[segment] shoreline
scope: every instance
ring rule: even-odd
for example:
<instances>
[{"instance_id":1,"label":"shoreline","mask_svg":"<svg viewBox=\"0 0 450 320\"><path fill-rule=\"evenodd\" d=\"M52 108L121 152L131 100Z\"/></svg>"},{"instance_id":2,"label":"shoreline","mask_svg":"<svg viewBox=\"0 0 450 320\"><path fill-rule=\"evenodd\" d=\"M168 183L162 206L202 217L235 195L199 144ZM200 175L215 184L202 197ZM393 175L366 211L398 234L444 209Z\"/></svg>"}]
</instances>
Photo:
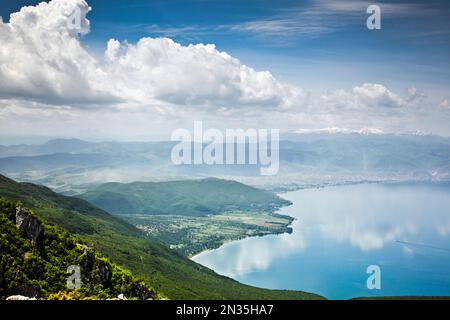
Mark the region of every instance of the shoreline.
<instances>
[{"instance_id":1,"label":"shoreline","mask_svg":"<svg viewBox=\"0 0 450 320\"><path fill-rule=\"evenodd\" d=\"M321 183L311 184L303 186L295 185L294 182L292 186L284 187L282 186L269 188L262 186L250 184L251 186L274 193L278 195L290 192L302 190L317 189L327 188L332 187L347 186L363 184L403 184L414 183L421 184L419 183L440 184L450 184L450 180L446 180L418 179L407 179L409 180L401 179L386 179L384 180L368 180L350 181L334 182L326 183L328 182Z\"/></svg>"},{"instance_id":2,"label":"shoreline","mask_svg":"<svg viewBox=\"0 0 450 320\"><path fill-rule=\"evenodd\" d=\"M276 213L282 208L293 206L291 202L289 205L282 206L278 208L277 209L276 211L271 213L271 214L280 215L287 217L291 220L290 221L285 227L287 228L291 228L291 232L277 232L259 235L245 235L244 237L237 239L229 239L224 241L220 246L213 248L208 248L192 255L188 255L187 258L195 262L193 259L208 252L219 249L228 244L235 242L240 241L251 238L260 237L271 236L285 234L290 234L292 231L292 227L291 227L296 218L285 214L282 214ZM280 194L276 193L276 195L280 196Z\"/></svg>"},{"instance_id":3,"label":"shoreline","mask_svg":"<svg viewBox=\"0 0 450 320\"><path fill-rule=\"evenodd\" d=\"M187 256L189 259L197 263L199 263L193 260L193 259L199 256L218 249L223 247L224 246L235 242L244 240L252 238L261 237L272 236L276 236L284 234L290 234L287 232L281 232L279 233L272 233L261 235L259 235L245 236L239 239L232 239L224 241L219 247L206 249L191 256ZM291 217L292 219L291 224L287 225L288 227L292 225L292 222L296 220L296 218Z\"/></svg>"},{"instance_id":4,"label":"shoreline","mask_svg":"<svg viewBox=\"0 0 450 320\"><path fill-rule=\"evenodd\" d=\"M365 181L345 182L340 183L324 185L317 185L305 187L301 187L293 189L287 189L279 191L270 191L286 200L288 199L283 198L283 194L297 191L315 189L321 189L335 187L354 186L364 184L384 184L388 185L415 184L450 184L450 180L441 180L437 181L429 180L388 180L384 181L380 180L369 180ZM195 262L193 259L199 256L207 253L211 251L219 249L228 244L250 238L259 237L263 237L273 235L278 235L283 234L288 232L284 232L282 233L273 233L262 235L245 236L241 238L237 239L230 239L223 242L220 246L213 248L209 248L201 251L192 255L186 257ZM290 227L297 218L284 214L280 214L292 218L291 222L285 227ZM278 214L279 209L290 207L292 204L286 205L279 208L271 214Z\"/></svg>"},{"instance_id":5,"label":"shoreline","mask_svg":"<svg viewBox=\"0 0 450 320\"><path fill-rule=\"evenodd\" d=\"M219 246L215 248L209 248L201 251L192 255L187 256L190 260L194 261L193 258L198 257L198 256L214 250L216 250L223 247L224 246L234 242L241 241L247 239L259 237L273 236L285 234L289 234L289 232L279 232L277 233L271 233L260 235L250 235L252 236L247 235L241 238L237 239L230 239L226 240ZM296 218L288 216L293 219L291 221L286 227L290 227L292 224L296 219Z\"/></svg>"}]
</instances>

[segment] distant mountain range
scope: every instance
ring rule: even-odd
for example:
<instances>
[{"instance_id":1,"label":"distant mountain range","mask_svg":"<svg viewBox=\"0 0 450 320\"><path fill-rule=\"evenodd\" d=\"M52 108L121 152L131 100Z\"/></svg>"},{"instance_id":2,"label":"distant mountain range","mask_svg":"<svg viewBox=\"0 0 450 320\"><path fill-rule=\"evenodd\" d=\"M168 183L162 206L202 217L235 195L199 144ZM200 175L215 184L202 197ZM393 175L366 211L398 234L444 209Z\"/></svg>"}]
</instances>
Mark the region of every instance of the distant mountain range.
<instances>
[{"instance_id":1,"label":"distant mountain range","mask_svg":"<svg viewBox=\"0 0 450 320\"><path fill-rule=\"evenodd\" d=\"M93 186L108 182L161 181L213 177L237 180L252 185L272 190L277 190L351 182L370 181L450 180L450 138L431 135L406 134L400 135L365 132L336 133L316 132L314 133L292 133L283 135L280 144L280 170L278 175L270 177L260 177L258 165L188 165L176 166L171 162L170 154L175 142L90 142L74 139L58 139L39 145L0 146L0 173L21 181L29 181L46 185L58 191L70 194L82 193Z\"/></svg>"}]
</instances>

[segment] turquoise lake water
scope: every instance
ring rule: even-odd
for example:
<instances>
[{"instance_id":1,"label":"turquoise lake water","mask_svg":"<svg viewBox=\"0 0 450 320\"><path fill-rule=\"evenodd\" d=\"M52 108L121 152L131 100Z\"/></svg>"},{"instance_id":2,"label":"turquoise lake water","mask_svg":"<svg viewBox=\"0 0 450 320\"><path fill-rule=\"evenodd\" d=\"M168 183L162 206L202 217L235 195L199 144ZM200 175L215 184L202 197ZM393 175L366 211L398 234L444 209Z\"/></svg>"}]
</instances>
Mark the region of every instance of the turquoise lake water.
<instances>
[{"instance_id":1,"label":"turquoise lake water","mask_svg":"<svg viewBox=\"0 0 450 320\"><path fill-rule=\"evenodd\" d=\"M301 190L285 193L280 195L293 202L292 206L283 208L278 212L295 217L292 234L275 235L245 239L229 243L218 249L202 253L192 259L222 274L244 283L267 288L303 290L320 294L331 299L344 299L361 296L428 295L450 295L450 184L360 184L356 185ZM368 289L366 283L369 276L366 272L369 265L378 265L381 271L381 289Z\"/></svg>"}]
</instances>

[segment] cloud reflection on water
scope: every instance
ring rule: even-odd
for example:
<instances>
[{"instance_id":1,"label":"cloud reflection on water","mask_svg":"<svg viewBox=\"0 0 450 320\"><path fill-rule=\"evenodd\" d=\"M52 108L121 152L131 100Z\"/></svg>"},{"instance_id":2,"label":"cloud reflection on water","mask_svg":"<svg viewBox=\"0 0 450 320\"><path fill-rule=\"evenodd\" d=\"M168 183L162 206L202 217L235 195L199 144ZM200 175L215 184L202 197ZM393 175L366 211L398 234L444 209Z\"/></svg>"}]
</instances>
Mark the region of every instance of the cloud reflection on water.
<instances>
[{"instance_id":1,"label":"cloud reflection on water","mask_svg":"<svg viewBox=\"0 0 450 320\"><path fill-rule=\"evenodd\" d=\"M398 240L417 241L421 242L429 238L430 233L438 236L442 240L450 235L450 209L445 210L441 208L450 208L450 188L435 188L431 193L428 186L420 186L384 185L366 184L362 185L303 190L291 192L281 195L295 203L290 207L283 208L280 212L297 218L293 224L294 233L246 239L228 244L219 249L204 253L194 258L196 261L209 267L221 274L233 277L241 277L249 273L263 271L273 264L294 254L301 255L310 250L319 250L325 248L333 250L339 246L348 246L358 249L362 253L382 249L388 244L394 244ZM414 254L413 248L399 244L403 253L408 256Z\"/></svg>"}]
</instances>

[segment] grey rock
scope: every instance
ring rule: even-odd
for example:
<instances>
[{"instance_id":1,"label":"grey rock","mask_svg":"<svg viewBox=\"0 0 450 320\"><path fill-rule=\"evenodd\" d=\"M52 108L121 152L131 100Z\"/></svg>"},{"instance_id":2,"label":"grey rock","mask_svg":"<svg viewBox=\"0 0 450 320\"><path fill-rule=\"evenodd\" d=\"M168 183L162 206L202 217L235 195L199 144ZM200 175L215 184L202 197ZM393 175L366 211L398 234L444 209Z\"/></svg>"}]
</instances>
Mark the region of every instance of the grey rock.
<instances>
[{"instance_id":1,"label":"grey rock","mask_svg":"<svg viewBox=\"0 0 450 320\"><path fill-rule=\"evenodd\" d=\"M16 207L16 227L20 229L31 241L32 246L39 250L42 248L44 234L44 230L42 224L34 217L20 207Z\"/></svg>"},{"instance_id":2,"label":"grey rock","mask_svg":"<svg viewBox=\"0 0 450 320\"><path fill-rule=\"evenodd\" d=\"M109 267L106 263L102 263L102 261L98 266L98 274L100 285L101 283L104 287L108 288L112 286L111 280L112 278L112 273Z\"/></svg>"},{"instance_id":3,"label":"grey rock","mask_svg":"<svg viewBox=\"0 0 450 320\"><path fill-rule=\"evenodd\" d=\"M132 286L131 290L131 294L134 296L135 296L142 300L152 299L156 297L156 293L145 286L145 284L141 283L134 283Z\"/></svg>"},{"instance_id":4,"label":"grey rock","mask_svg":"<svg viewBox=\"0 0 450 320\"><path fill-rule=\"evenodd\" d=\"M93 269L95 260L95 256L93 250L90 248L86 246L84 246L82 250L83 250L83 252L81 264L81 268L82 272L86 274L90 273Z\"/></svg>"},{"instance_id":5,"label":"grey rock","mask_svg":"<svg viewBox=\"0 0 450 320\"><path fill-rule=\"evenodd\" d=\"M5 299L8 300L36 300L36 298L31 298L26 296L20 295L12 295L14 296L10 296Z\"/></svg>"}]
</instances>

